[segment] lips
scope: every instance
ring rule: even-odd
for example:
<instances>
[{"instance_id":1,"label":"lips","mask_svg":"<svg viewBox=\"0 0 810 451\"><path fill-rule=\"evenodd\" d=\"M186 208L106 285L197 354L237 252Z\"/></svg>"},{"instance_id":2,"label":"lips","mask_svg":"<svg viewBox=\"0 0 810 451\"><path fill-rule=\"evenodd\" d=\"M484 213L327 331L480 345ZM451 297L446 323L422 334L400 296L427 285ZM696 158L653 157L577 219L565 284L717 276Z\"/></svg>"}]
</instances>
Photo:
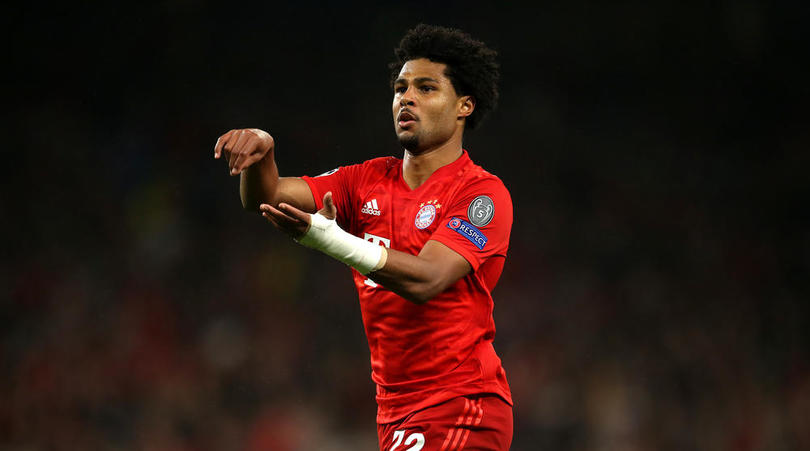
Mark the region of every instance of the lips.
<instances>
[{"instance_id":1,"label":"lips","mask_svg":"<svg viewBox=\"0 0 810 451\"><path fill-rule=\"evenodd\" d=\"M407 128L415 122L419 120L417 116L408 110L401 110L397 117L397 122L400 127Z\"/></svg>"},{"instance_id":2,"label":"lips","mask_svg":"<svg viewBox=\"0 0 810 451\"><path fill-rule=\"evenodd\" d=\"M414 115L414 114L407 110L401 110L398 116L398 121L414 121L419 119Z\"/></svg>"}]
</instances>

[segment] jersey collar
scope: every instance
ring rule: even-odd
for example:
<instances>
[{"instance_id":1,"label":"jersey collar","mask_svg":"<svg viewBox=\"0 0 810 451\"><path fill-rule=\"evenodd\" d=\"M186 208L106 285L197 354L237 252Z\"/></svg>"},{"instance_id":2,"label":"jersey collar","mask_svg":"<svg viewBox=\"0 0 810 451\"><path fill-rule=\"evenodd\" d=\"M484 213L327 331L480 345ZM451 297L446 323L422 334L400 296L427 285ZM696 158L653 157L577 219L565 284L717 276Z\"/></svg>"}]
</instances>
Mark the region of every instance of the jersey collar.
<instances>
[{"instance_id":1,"label":"jersey collar","mask_svg":"<svg viewBox=\"0 0 810 451\"><path fill-rule=\"evenodd\" d=\"M404 161L401 161L399 165L399 177L401 184L409 190L409 191L416 191L420 189L431 181L446 177L460 175L464 167L471 163L471 160L466 150L462 148L462 155L454 161L437 169L424 183L415 189L411 190L403 178L403 167Z\"/></svg>"}]
</instances>

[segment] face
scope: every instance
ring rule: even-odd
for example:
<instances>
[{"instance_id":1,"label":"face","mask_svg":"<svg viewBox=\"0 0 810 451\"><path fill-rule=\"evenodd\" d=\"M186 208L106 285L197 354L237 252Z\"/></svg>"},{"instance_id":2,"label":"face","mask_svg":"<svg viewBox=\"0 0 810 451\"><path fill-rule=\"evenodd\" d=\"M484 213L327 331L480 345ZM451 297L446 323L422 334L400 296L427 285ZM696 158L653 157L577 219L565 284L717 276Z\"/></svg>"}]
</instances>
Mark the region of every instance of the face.
<instances>
[{"instance_id":1,"label":"face","mask_svg":"<svg viewBox=\"0 0 810 451\"><path fill-rule=\"evenodd\" d=\"M408 151L416 153L436 147L447 141L457 133L463 133L463 119L472 112L472 99L468 96L458 96L449 78L445 76L446 65L423 58L407 61L403 66L394 85L394 93L392 109L396 134L402 146Z\"/></svg>"}]
</instances>

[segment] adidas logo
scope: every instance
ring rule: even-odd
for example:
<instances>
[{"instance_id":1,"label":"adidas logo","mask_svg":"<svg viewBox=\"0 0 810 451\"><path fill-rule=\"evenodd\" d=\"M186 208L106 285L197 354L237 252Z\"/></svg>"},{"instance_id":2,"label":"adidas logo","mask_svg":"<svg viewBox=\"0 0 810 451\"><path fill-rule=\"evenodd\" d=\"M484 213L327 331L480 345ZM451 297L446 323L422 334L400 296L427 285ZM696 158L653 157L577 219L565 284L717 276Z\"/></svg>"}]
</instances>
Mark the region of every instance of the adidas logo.
<instances>
[{"instance_id":1,"label":"adidas logo","mask_svg":"<svg viewBox=\"0 0 810 451\"><path fill-rule=\"evenodd\" d=\"M376 198L366 202L365 206L361 210L361 212L367 214L371 215L380 216L381 213L378 206Z\"/></svg>"}]
</instances>

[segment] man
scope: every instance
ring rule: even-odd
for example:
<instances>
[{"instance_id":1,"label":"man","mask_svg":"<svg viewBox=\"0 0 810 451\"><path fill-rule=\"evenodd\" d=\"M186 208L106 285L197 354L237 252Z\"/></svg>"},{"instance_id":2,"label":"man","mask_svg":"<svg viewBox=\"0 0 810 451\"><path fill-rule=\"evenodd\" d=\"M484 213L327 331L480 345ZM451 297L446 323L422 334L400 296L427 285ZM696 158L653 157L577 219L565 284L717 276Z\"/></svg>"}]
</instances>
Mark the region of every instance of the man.
<instances>
[{"instance_id":1,"label":"man","mask_svg":"<svg viewBox=\"0 0 810 451\"><path fill-rule=\"evenodd\" d=\"M260 211L267 220L305 246L317 249L351 266L360 301L364 325L371 352L372 377L377 386L379 449L385 450L509 449L512 437L512 400L504 371L492 345L495 331L491 292L501 275L512 225L512 200L500 179L474 164L462 146L464 129L476 126L497 101L498 68L494 51L459 30L419 24L402 38L393 65L393 115L395 132L404 151L404 158L385 157L339 168L316 177L279 177L274 157L274 140L268 133L255 129L231 130L220 137L215 146L215 158L226 157L232 175L240 174L240 192L244 208Z\"/></svg>"}]
</instances>

